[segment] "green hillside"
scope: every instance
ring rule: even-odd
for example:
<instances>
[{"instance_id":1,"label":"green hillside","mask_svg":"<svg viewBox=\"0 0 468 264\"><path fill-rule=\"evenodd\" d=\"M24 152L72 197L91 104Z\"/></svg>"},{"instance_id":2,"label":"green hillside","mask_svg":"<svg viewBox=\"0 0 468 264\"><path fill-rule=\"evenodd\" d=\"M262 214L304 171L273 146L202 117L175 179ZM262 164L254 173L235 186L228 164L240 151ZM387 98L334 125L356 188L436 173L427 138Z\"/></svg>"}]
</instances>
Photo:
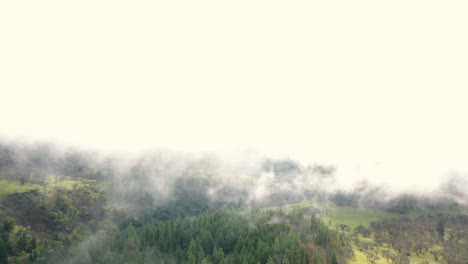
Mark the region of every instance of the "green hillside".
<instances>
[{"instance_id":1,"label":"green hillside","mask_svg":"<svg viewBox=\"0 0 468 264\"><path fill-rule=\"evenodd\" d=\"M37 191L41 188L39 185L30 183L26 183L22 184L18 181L15 181L7 179L0 179L0 199L10 194L17 193L21 193L36 189Z\"/></svg>"}]
</instances>

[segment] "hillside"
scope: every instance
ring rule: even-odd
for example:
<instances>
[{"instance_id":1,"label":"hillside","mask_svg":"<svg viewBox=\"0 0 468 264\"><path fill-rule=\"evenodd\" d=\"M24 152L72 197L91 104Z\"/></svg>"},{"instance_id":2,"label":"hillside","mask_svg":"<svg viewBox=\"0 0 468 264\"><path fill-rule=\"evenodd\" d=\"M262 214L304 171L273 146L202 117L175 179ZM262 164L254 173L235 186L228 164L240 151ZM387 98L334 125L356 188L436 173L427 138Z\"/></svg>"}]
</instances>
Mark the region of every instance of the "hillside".
<instances>
[{"instance_id":1,"label":"hillside","mask_svg":"<svg viewBox=\"0 0 468 264\"><path fill-rule=\"evenodd\" d=\"M429 210L412 210L404 214L391 212L379 209L338 206L331 204L322 204L310 200L295 204L272 208L276 210L314 212L330 228L351 236L354 255L347 263L455 263L463 263L468 257L468 251L465 246L468 233L468 211L464 208L454 207L450 205L443 206Z\"/></svg>"},{"instance_id":2,"label":"hillside","mask_svg":"<svg viewBox=\"0 0 468 264\"><path fill-rule=\"evenodd\" d=\"M0 263L204 263L266 264L301 263L390 263L394 264L417 263L464 263L468 258L466 247L468 236L468 212L466 207L447 196L436 198L403 193L386 200L377 198L375 189L369 188L359 192L328 191L322 187L333 182L333 168L318 166L305 166L290 160L266 160L254 172L237 178L219 170L217 162L206 158L190 159L169 157L167 153L144 157L125 166L121 166L122 161L99 157L86 152L55 152L48 148L20 149L7 145L0 148Z\"/></svg>"},{"instance_id":3,"label":"hillside","mask_svg":"<svg viewBox=\"0 0 468 264\"><path fill-rule=\"evenodd\" d=\"M95 243L93 248L86 246L88 262L75 263L104 263L126 259L132 263L138 263L147 259L157 259L177 263L193 262L198 263L219 263L220 256L230 263L245 263L268 262L271 255L273 262L285 260L284 252L299 250L297 255L286 255L290 263L307 263L312 260L318 263L331 263L333 257L339 263L457 263L465 254L464 244L468 222L460 210L452 208L440 208L432 212L415 210L405 214L394 213L378 209L355 208L347 206L337 206L330 203L322 204L314 199L287 205L240 213L239 209L222 210L217 213L201 206L194 201L179 201L171 206L151 212L144 212L140 217L132 216L109 207L98 197L103 194L102 183L94 180L50 177L45 185L26 183L5 179L1 179L2 226L8 233L9 249L9 263L19 262L61 263L62 258L76 257L76 247L83 247L83 243ZM395 239L405 241L403 245L395 244L388 230L381 230L381 225L402 229L401 233L394 233ZM222 244L229 232L236 235L231 245ZM319 242L321 234L313 225L318 225L319 230L327 230L325 242ZM260 236L247 227L255 223L255 229L266 229ZM223 236L217 231L224 228L248 228L226 232ZM423 232L428 234L420 238L414 235L407 236L408 232ZM311 254L311 248L321 248L319 255ZM332 252L327 252L328 243L336 243ZM136 251L129 255L119 256L121 247L128 253ZM440 223L445 224L443 237L436 238L441 234ZM258 255L260 244L265 246L265 253ZM175 233L184 231L185 237L173 237ZM209 244L201 254L200 248L204 242ZM168 246L160 247L171 239L176 239ZM187 233L187 223L191 226L193 234ZM204 235L210 242L197 240ZM203 223L200 227L193 226L198 220ZM148 247L156 249L147 252L142 250ZM175 211L184 213L170 216ZM107 256L110 260L103 260L101 256ZM203 235L204 228L208 228L207 234ZM181 210L187 205L191 210ZM453 252L445 249L452 246ZM120 245L114 241L123 241ZM220 220L227 217L231 220ZM420 230L422 222L424 229Z\"/></svg>"},{"instance_id":4,"label":"hillside","mask_svg":"<svg viewBox=\"0 0 468 264\"><path fill-rule=\"evenodd\" d=\"M286 214L269 210L262 212L256 210L247 212L240 209L220 209L215 211L207 209L197 201L181 199L170 206L136 215L131 215L106 206L97 181L62 179L46 185L29 184L3 179L7 192L0 197L3 209L1 213L2 236L5 240L1 245L2 263L61 263L65 262L80 263L125 263L153 263L220 263L226 261L230 263L275 263L286 260L292 263L329 263L342 263L353 254L348 240L338 232L330 230L317 219L294 210Z\"/></svg>"}]
</instances>

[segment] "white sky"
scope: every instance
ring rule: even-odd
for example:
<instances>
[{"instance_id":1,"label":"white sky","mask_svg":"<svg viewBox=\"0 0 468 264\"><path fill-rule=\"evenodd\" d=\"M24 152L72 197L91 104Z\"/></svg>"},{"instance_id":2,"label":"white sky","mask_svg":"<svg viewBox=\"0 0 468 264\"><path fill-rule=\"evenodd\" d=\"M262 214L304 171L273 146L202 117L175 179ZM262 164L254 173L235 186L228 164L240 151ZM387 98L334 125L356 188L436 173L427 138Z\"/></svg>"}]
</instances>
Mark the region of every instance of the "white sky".
<instances>
[{"instance_id":1,"label":"white sky","mask_svg":"<svg viewBox=\"0 0 468 264\"><path fill-rule=\"evenodd\" d=\"M238 1L208 1L1 1L0 6L0 136L11 139L46 140L112 151L136 153L156 147L192 152L235 152L251 149L270 155L287 156L308 162L337 163L340 177L352 180L368 177L394 185L406 187L422 181L430 187L451 171L468 172L468 15L468 4L463 1L325 1Z\"/></svg>"}]
</instances>

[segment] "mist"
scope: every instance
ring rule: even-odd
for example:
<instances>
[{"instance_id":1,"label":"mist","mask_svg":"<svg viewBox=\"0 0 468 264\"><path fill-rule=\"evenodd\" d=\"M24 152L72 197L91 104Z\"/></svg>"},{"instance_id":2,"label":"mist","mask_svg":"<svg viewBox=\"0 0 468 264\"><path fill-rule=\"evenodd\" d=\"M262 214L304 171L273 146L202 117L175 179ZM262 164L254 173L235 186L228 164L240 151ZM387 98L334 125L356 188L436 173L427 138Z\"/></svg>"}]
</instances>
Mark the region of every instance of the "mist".
<instances>
[{"instance_id":1,"label":"mist","mask_svg":"<svg viewBox=\"0 0 468 264\"><path fill-rule=\"evenodd\" d=\"M57 247L72 245L66 263L92 263L100 255L114 256L105 263L119 263L127 241L123 239L113 247L107 247L108 239L127 236L144 223L168 222L200 216L202 222L205 213L233 212L237 215L307 204L306 213L315 214L315 208L325 220L333 208L345 211L372 208L364 213L403 216L416 212L438 214L438 209L447 209L446 221L454 213L465 213L468 206L468 92L468 21L466 1L401 0L389 1L244 1L166 1L84 0L75 2L45 0L33 2L0 1L0 178L2 185L0 216L6 218L6 227L13 226L11 215L30 237L31 247L15 242L17 253L0 239L0 263L28 249L30 258L42 249L41 243L57 243ZM445 257L458 250L464 254L467 234L464 230L455 237L465 236L457 247L445 243L443 234L428 243L444 243ZM338 256L338 263L347 263L348 256L331 249L356 249L328 244L322 248L327 263ZM140 263L166 260L171 255L152 257L162 253L141 248L137 251L149 258L128 258ZM423 225L415 224L411 235L417 243L423 241ZM397 253L406 259L409 253L399 242ZM57 263L62 263L63 251L57 250ZM43 254L54 248L53 244L44 246ZM256 255L260 250L248 246L248 251ZM185 257L191 241L184 241ZM166 245L167 234L156 244ZM32 240L34 231L41 242Z\"/></svg>"},{"instance_id":2,"label":"mist","mask_svg":"<svg viewBox=\"0 0 468 264\"><path fill-rule=\"evenodd\" d=\"M401 181L397 170L408 167L392 164L396 169L392 170L394 177L390 177L383 181L377 166L372 170L358 169L354 172L346 168L342 171L340 165L314 163L308 164L289 158L274 158L251 151L236 155L227 155L212 153L197 153L181 152L164 149L155 150L136 155L107 155L94 150L79 149L48 143L28 143L3 140L0 144L0 172L2 176L24 181L39 182L49 175L68 176L81 178L102 180L110 183L109 194L109 203L115 208L131 213L169 206L183 198L199 201L212 209L221 208L233 208L268 207L294 203L310 199L316 199L337 204L388 209L402 200L427 206L452 201L464 206L468 200L466 174L456 173L441 175L437 181L424 181L416 184L409 178L409 184ZM396 181L396 185L389 182Z\"/></svg>"},{"instance_id":3,"label":"mist","mask_svg":"<svg viewBox=\"0 0 468 264\"><path fill-rule=\"evenodd\" d=\"M88 204L83 218L75 221L76 228L72 231L70 240L64 240L67 246L49 251L47 257L39 260L48 263L91 263L104 252L110 255L111 240L137 234L132 226L141 227L148 223L168 223L190 219L216 212L233 212L232 216L244 218L243 226L253 225L257 217L265 217L268 224L289 223L282 210L274 210L282 206L307 203L306 212L312 214L329 208L376 209L397 215L404 215L415 211L421 214L439 212L449 208L453 212L464 212L468 207L468 183L466 175L459 173L452 173L440 178L441 182L437 185L421 183L424 187L409 189L404 185L387 185L374 178L365 178L366 174L350 175L351 179L344 179L340 167L333 164L305 163L288 157L278 158L251 151L238 155L181 152L168 149L156 149L136 155L108 154L95 150L41 142L36 143L6 140L1 140L0 145L0 177L23 183L34 183L45 188L51 176L55 182L73 179L75 183L90 181L94 183L87 187L83 186L82 197L78 187L73 187L67 192L74 193L75 200L86 199L87 195L96 195L92 203ZM12 211L18 204L23 207L15 214L20 224L29 226L46 241L52 238L46 226L40 226L47 214L41 215L39 210L28 210L28 201L44 199L47 195L60 206L61 193L67 191L57 186L53 192L33 190L24 195L18 192L7 196L1 203ZM149 260L168 257L155 249L146 248L142 256ZM132 247L137 240L128 240L128 248ZM304 216L302 209L292 211ZM34 217L21 217L30 212ZM54 236L67 236L60 232ZM86 219L100 219L90 221Z\"/></svg>"}]
</instances>

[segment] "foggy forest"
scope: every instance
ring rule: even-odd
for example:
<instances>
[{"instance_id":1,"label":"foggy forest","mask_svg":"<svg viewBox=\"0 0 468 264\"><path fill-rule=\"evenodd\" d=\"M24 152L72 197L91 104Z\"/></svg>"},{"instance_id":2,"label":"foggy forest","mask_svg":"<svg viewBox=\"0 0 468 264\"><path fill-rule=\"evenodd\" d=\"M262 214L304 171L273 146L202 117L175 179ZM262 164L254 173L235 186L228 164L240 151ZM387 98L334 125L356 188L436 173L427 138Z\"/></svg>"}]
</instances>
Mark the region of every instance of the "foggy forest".
<instances>
[{"instance_id":1,"label":"foggy forest","mask_svg":"<svg viewBox=\"0 0 468 264\"><path fill-rule=\"evenodd\" d=\"M389 263L430 263L434 262L463 263L467 258L466 241L468 234L467 196L464 191L467 185L461 178L451 178L442 184L437 191L425 194L402 192L389 193L383 188L362 182L349 189L330 188L336 180L334 166L308 165L289 159L282 160L260 157L248 164L232 164L213 154L194 156L164 150L154 151L134 158L100 155L97 151L60 147L45 143L30 144L3 141L0 145L1 205L1 234L0 255L2 263L267 263L353 263L358 257L375 264L384 259Z\"/></svg>"},{"instance_id":2,"label":"foggy forest","mask_svg":"<svg viewBox=\"0 0 468 264\"><path fill-rule=\"evenodd\" d=\"M294 1L274 0L182 0L172 1L146 0L14 1L0 0L0 264L468 264L468 0L402 0L382 1L368 0Z\"/></svg>"}]
</instances>

